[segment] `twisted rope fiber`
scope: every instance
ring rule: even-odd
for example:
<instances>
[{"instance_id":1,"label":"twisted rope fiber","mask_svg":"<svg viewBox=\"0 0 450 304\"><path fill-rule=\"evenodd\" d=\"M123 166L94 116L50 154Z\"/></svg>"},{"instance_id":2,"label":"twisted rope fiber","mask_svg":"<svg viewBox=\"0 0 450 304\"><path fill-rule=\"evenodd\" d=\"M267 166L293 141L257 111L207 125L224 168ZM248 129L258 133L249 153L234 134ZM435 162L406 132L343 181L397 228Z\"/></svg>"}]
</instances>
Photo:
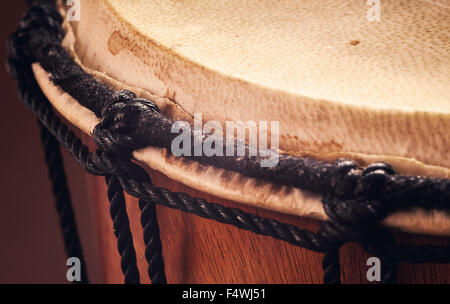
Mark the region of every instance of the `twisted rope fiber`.
<instances>
[{"instance_id":1,"label":"twisted rope fiber","mask_svg":"<svg viewBox=\"0 0 450 304\"><path fill-rule=\"evenodd\" d=\"M145 257L148 263L148 274L152 284L166 284L167 282L164 269L164 264L162 252L162 246L160 238L159 226L157 220L157 213L155 204L151 202L140 199L139 202L139 206L141 210L141 223L144 230L144 242L146 246L145 251Z\"/></svg>"},{"instance_id":2,"label":"twisted rope fiber","mask_svg":"<svg viewBox=\"0 0 450 304\"><path fill-rule=\"evenodd\" d=\"M126 205L122 187L116 176L112 175L106 175L105 178L107 185L107 192L110 203L110 214L113 221L113 227L114 233L117 238L117 242L119 253L121 257L121 268L124 274L124 282L127 284L140 284L139 272L137 266L136 255L128 217L126 209Z\"/></svg>"},{"instance_id":3,"label":"twisted rope fiber","mask_svg":"<svg viewBox=\"0 0 450 304\"><path fill-rule=\"evenodd\" d=\"M324 283L329 284L341 284L340 275L339 250L338 247L335 249L328 251L326 251L323 257L322 262L322 267L324 270L324 274L323 279Z\"/></svg>"},{"instance_id":4,"label":"twisted rope fiber","mask_svg":"<svg viewBox=\"0 0 450 304\"><path fill-rule=\"evenodd\" d=\"M159 113L156 106L149 101L136 99L130 92L113 93L106 109L99 111L105 116L94 135L94 139L109 152L98 150L91 154L72 133L54 117L50 109L35 104L38 99L48 103L42 94L36 99L27 100L26 91L23 99L36 113L55 136L68 147L71 152L85 167L92 174L115 174L127 192L142 199L190 212L259 233L272 236L315 251L327 252L324 267L336 265L336 249L346 242L353 240L361 242L367 250L382 252L393 261L391 269L395 268L395 261L402 260L417 262L433 261L449 262L449 248L425 245L417 246L406 245L398 246L393 242L384 242L380 235L389 238L390 233L376 224L396 208L404 208L411 206L404 203L412 197L420 198L417 205L429 209L448 209L448 181L397 176L390 167L384 164L375 164L362 171L351 161L339 161L335 163L320 162L308 159L295 159L306 167L301 168L297 177L306 178L303 184L306 188L315 182L314 178L324 178L328 182L323 182L324 190L332 188L331 194L324 198L324 207L333 222L323 224L321 230L316 234L252 214L247 214L237 209L230 209L179 193L172 193L165 189L154 188L144 170L128 160L111 155L119 151L131 154L131 149L121 145L120 141L134 142L133 136L121 134L114 131L131 129L137 125L130 124L126 119L119 121L116 115L122 111L134 117L134 121L144 120L148 113ZM335 267L329 267L325 281L339 282L339 274ZM12 53L17 54L17 50L27 49L17 47L28 35L19 35L12 40ZM93 90L88 87L84 87L84 95L93 96L102 85L94 81ZM17 60L9 60L14 74L23 67ZM54 46L44 47L41 50L47 48L47 55L56 54ZM65 68L82 71L77 65L66 63ZM43 28L55 22L38 20ZM104 127L109 123L113 125L113 133ZM386 208L386 202L394 203L395 208ZM429 198L436 198L433 204L425 203ZM400 190L400 195L392 195L391 191ZM105 134L106 143L98 134ZM315 171L325 172L317 177ZM398 203L398 198L403 198L404 202ZM164 129L156 129L155 134ZM371 196L377 199L366 200ZM33 39L24 42L29 44ZM430 190L424 194L424 189ZM163 125L168 122L163 120Z\"/></svg>"},{"instance_id":5,"label":"twisted rope fiber","mask_svg":"<svg viewBox=\"0 0 450 304\"><path fill-rule=\"evenodd\" d=\"M59 143L40 122L39 124L40 128L41 141L43 146L45 158L52 186L53 193L55 198L55 205L58 215L67 257L78 257L81 263L81 281L73 281L76 283L87 284L89 282L85 266L81 244L78 233L74 214L71 201L71 197L67 182L66 176L64 171L64 167L60 150Z\"/></svg>"}]
</instances>

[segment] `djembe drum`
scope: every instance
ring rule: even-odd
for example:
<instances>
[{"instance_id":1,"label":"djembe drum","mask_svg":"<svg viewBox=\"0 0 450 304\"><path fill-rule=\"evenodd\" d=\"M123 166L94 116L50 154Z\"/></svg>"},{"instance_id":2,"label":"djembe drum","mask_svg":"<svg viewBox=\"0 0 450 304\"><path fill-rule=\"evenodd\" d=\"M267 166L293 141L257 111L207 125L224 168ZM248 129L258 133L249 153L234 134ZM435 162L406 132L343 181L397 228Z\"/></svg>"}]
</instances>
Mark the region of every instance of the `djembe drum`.
<instances>
[{"instance_id":1,"label":"djembe drum","mask_svg":"<svg viewBox=\"0 0 450 304\"><path fill-rule=\"evenodd\" d=\"M9 42L9 65L25 104L39 117L44 145L59 208L69 256L82 256L76 229L64 183L58 177L61 170L58 142L63 144L90 174L104 176L88 178L97 226L92 229L100 234L104 281L134 283L313 283L366 282L367 258L376 257L381 263L381 282L403 282L449 282L450 196L450 106L449 7L446 1L382 1L381 22L367 20L371 9L364 1L146 1L94 0L81 2L75 7L51 1L34 1ZM83 143L61 121L60 116L85 133ZM224 127L234 121L233 129Z\"/></svg>"}]
</instances>

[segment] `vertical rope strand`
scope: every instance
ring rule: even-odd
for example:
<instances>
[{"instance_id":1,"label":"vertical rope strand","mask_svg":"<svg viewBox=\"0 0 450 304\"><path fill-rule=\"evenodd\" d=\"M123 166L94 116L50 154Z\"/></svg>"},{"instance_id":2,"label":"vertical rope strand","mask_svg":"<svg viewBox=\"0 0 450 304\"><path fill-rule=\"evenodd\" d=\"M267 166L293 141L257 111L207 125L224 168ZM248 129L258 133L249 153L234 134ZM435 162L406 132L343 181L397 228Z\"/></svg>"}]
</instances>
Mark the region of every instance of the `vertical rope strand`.
<instances>
[{"instance_id":1,"label":"vertical rope strand","mask_svg":"<svg viewBox=\"0 0 450 304\"><path fill-rule=\"evenodd\" d=\"M117 245L121 260L121 268L123 272L125 284L139 284L140 282L139 272L137 266L136 255L129 223L129 219L127 214L125 200L122 187L116 176L108 175L104 177L108 186L107 192L110 203L110 214L113 221L113 227L114 233L117 238Z\"/></svg>"},{"instance_id":2,"label":"vertical rope strand","mask_svg":"<svg viewBox=\"0 0 450 304\"><path fill-rule=\"evenodd\" d=\"M380 281L384 284L396 284L397 282L398 262L394 260L387 257L386 256L383 260L382 258L381 269L382 281Z\"/></svg>"},{"instance_id":3,"label":"vertical rope strand","mask_svg":"<svg viewBox=\"0 0 450 304\"><path fill-rule=\"evenodd\" d=\"M151 280L152 284L166 284L167 282L165 274L164 263L162 252L162 246L160 238L160 232L157 217L156 207L154 203L140 199L139 202L139 206L141 210L141 223L144 231L145 257L148 263L148 274Z\"/></svg>"},{"instance_id":4,"label":"vertical rope strand","mask_svg":"<svg viewBox=\"0 0 450 304\"><path fill-rule=\"evenodd\" d=\"M88 284L89 282L82 250L74 214L71 201L71 197L67 183L62 157L58 140L39 122L42 146L44 150L45 158L55 200L55 206L58 214L60 226L62 231L65 248L66 253L68 257L77 257L81 263L81 281L73 281L76 283Z\"/></svg>"},{"instance_id":5,"label":"vertical rope strand","mask_svg":"<svg viewBox=\"0 0 450 304\"><path fill-rule=\"evenodd\" d=\"M325 252L322 261L322 266L324 270L323 282L326 284L341 284L340 273L341 275L340 269L339 252L339 248L334 249L336 250L332 250Z\"/></svg>"}]
</instances>

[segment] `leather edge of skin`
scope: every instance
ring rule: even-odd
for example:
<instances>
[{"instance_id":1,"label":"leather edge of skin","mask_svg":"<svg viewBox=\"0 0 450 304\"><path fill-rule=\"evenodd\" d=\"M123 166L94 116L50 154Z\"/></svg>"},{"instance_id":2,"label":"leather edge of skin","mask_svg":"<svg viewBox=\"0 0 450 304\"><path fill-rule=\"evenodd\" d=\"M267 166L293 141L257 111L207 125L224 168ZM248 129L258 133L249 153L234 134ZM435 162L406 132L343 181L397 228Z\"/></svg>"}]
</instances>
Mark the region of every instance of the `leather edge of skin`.
<instances>
[{"instance_id":1,"label":"leather edge of skin","mask_svg":"<svg viewBox=\"0 0 450 304\"><path fill-rule=\"evenodd\" d=\"M208 166L204 166L192 161L172 156L164 149L148 147L147 148L135 151L133 156L139 163L161 172L170 178L200 191L212 194L218 197L264 209L300 216L304 216L321 220L327 220L321 201L321 196L313 193L296 188L277 185L261 180L246 177L240 174ZM37 80L44 93L58 112L68 120L87 134L91 135L93 129L100 120L89 110L81 105L67 93L58 88L50 81L48 73L41 68L39 64L35 63L33 69ZM434 210L429 211L417 208L412 210L393 213L384 220L385 225L408 232L436 235L450 235L450 217L446 212Z\"/></svg>"}]
</instances>

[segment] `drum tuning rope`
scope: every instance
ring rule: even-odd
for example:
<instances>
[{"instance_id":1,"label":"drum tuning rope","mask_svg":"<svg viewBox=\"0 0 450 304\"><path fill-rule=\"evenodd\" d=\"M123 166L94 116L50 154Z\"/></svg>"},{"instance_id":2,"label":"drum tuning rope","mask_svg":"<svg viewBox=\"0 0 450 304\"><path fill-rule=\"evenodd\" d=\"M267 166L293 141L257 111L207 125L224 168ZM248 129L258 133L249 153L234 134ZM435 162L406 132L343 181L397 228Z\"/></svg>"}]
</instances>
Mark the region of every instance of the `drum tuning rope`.
<instances>
[{"instance_id":1,"label":"drum tuning rope","mask_svg":"<svg viewBox=\"0 0 450 304\"><path fill-rule=\"evenodd\" d=\"M154 187L146 171L132 160L132 152L137 149L152 146L168 148L174 135L171 131L172 120L161 113L154 102L140 98L128 90L114 91L96 80L76 64L61 44L64 33L61 26L62 18L56 8L55 1L29 1L31 6L21 21L18 30L8 39L10 74L16 79L19 93L26 106L38 117L41 128L42 139L68 255L83 258L60 154L58 142L67 148L75 159L91 174L105 176L108 187L108 197L111 203L110 210L114 225L125 283L139 283L139 274L136 264L136 255L130 230L123 191L138 198L146 248L145 256L149 265L148 273L152 283L166 283L163 256L155 205L162 205L281 240L323 254L324 283L340 283L339 249L348 242L358 242L369 253L382 259L382 283L396 283L397 263L402 261L416 263L432 262L450 263L450 246L397 244L391 231L381 225L381 221L393 212L419 207L428 210L450 210L450 180L398 175L388 164L378 162L361 169L354 161L342 159L332 162L319 161L311 158L280 155L279 164L274 167L261 167L262 157L198 157L194 159L201 163L231 170L249 177L254 177L322 194L323 207L330 220L322 223L320 230L316 233L234 208L229 208L181 193L175 193L163 188ZM91 153L81 141L54 113L49 102L36 82L31 66L36 61L51 75L51 81L73 97L82 105L94 112L102 120L95 128L92 135L98 149Z\"/></svg>"}]
</instances>

